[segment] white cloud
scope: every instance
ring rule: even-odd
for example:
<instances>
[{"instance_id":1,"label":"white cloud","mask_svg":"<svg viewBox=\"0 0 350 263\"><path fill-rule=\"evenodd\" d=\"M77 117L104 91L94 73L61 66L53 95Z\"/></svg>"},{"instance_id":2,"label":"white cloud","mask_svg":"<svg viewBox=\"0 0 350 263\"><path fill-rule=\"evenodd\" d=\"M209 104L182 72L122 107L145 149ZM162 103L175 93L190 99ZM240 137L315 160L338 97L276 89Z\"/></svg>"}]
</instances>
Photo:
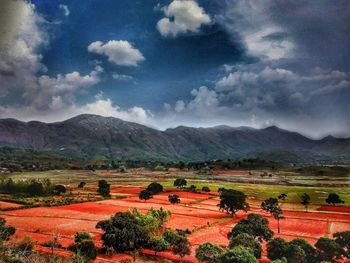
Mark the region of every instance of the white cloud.
<instances>
[{"instance_id":1,"label":"white cloud","mask_svg":"<svg viewBox=\"0 0 350 263\"><path fill-rule=\"evenodd\" d=\"M69 16L70 15L70 11L67 5L60 4L59 7L63 12L63 13L65 16Z\"/></svg>"},{"instance_id":2,"label":"white cloud","mask_svg":"<svg viewBox=\"0 0 350 263\"><path fill-rule=\"evenodd\" d=\"M202 7L200 7L196 1L190 0L182 1L184 0L175 0L168 6L163 8L164 13L166 17L165 17L158 21L157 28L163 37L171 36L175 37L177 35L181 33L194 32L198 32L201 26L211 23L211 19L209 15L205 11Z\"/></svg>"},{"instance_id":3,"label":"white cloud","mask_svg":"<svg viewBox=\"0 0 350 263\"><path fill-rule=\"evenodd\" d=\"M112 75L113 80L114 79L120 81L129 81L133 80L133 77L129 75L114 73Z\"/></svg>"},{"instance_id":4,"label":"white cloud","mask_svg":"<svg viewBox=\"0 0 350 263\"><path fill-rule=\"evenodd\" d=\"M88 51L94 53L107 56L109 61L115 64L123 66L137 66L141 62L145 60L143 54L137 49L132 46L128 41L120 40L111 40L105 43L98 41L91 43L88 47Z\"/></svg>"}]
</instances>

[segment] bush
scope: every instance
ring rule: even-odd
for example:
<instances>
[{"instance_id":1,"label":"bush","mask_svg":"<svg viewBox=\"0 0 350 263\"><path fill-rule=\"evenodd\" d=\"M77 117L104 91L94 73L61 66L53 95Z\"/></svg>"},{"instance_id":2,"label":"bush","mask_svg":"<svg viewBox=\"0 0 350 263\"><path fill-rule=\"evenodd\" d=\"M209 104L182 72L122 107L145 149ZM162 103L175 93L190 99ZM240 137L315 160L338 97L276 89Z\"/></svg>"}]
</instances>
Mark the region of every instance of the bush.
<instances>
[{"instance_id":1,"label":"bush","mask_svg":"<svg viewBox=\"0 0 350 263\"><path fill-rule=\"evenodd\" d=\"M163 186L160 184L155 182L151 182L153 183L149 184L146 190L150 191L151 192L153 193L151 194L157 194L163 192Z\"/></svg>"},{"instance_id":2,"label":"bush","mask_svg":"<svg viewBox=\"0 0 350 263\"><path fill-rule=\"evenodd\" d=\"M206 192L210 192L210 188L206 186L203 186L202 189L202 191Z\"/></svg>"},{"instance_id":3,"label":"bush","mask_svg":"<svg viewBox=\"0 0 350 263\"><path fill-rule=\"evenodd\" d=\"M150 199L154 196L151 195L154 194L150 191L146 190L142 190L139 194L139 199L141 200L145 200L145 201Z\"/></svg>"},{"instance_id":4,"label":"bush","mask_svg":"<svg viewBox=\"0 0 350 263\"><path fill-rule=\"evenodd\" d=\"M287 243L284 239L280 238L275 238L267 243L267 255L269 259L274 260L283 258L285 256L287 247Z\"/></svg>"},{"instance_id":5,"label":"bush","mask_svg":"<svg viewBox=\"0 0 350 263\"><path fill-rule=\"evenodd\" d=\"M242 247L236 247L234 248L229 250L224 254L220 257L220 262L223 263L258 263L257 259L254 256L250 249L249 249Z\"/></svg>"},{"instance_id":6,"label":"bush","mask_svg":"<svg viewBox=\"0 0 350 263\"><path fill-rule=\"evenodd\" d=\"M209 263L214 263L219 262L220 255L221 256L224 252L225 250L221 247L215 244L213 244L208 242L198 246L196 250L196 257L200 262Z\"/></svg>"},{"instance_id":7,"label":"bush","mask_svg":"<svg viewBox=\"0 0 350 263\"><path fill-rule=\"evenodd\" d=\"M55 185L54 188L54 192L55 194L60 195L62 193L66 193L66 187L63 185Z\"/></svg>"},{"instance_id":8,"label":"bush","mask_svg":"<svg viewBox=\"0 0 350 263\"><path fill-rule=\"evenodd\" d=\"M149 241L148 245L151 246L149 247L155 251L155 255L158 253L156 252L161 252L166 250L170 248L170 244L162 237L152 237Z\"/></svg>"},{"instance_id":9,"label":"bush","mask_svg":"<svg viewBox=\"0 0 350 263\"><path fill-rule=\"evenodd\" d=\"M174 194L172 194L168 196L168 199L171 204L173 204L180 203L180 199L178 195Z\"/></svg>"},{"instance_id":10,"label":"bush","mask_svg":"<svg viewBox=\"0 0 350 263\"><path fill-rule=\"evenodd\" d=\"M262 249L261 244L257 241L256 241L254 237L248 234L244 233L242 234L240 234L235 237L231 239L229 246L230 249L239 246L245 247L251 249L251 250L256 258L260 258L261 256Z\"/></svg>"},{"instance_id":11,"label":"bush","mask_svg":"<svg viewBox=\"0 0 350 263\"><path fill-rule=\"evenodd\" d=\"M110 184L108 184L106 180L99 180L98 183L98 193L102 195L104 197L109 197L110 195Z\"/></svg>"},{"instance_id":12,"label":"bush","mask_svg":"<svg viewBox=\"0 0 350 263\"><path fill-rule=\"evenodd\" d=\"M8 241L10 237L11 236L15 234L16 230L13 226L7 225L6 224L6 220L4 218L0 218L0 244L2 240L3 241Z\"/></svg>"}]
</instances>

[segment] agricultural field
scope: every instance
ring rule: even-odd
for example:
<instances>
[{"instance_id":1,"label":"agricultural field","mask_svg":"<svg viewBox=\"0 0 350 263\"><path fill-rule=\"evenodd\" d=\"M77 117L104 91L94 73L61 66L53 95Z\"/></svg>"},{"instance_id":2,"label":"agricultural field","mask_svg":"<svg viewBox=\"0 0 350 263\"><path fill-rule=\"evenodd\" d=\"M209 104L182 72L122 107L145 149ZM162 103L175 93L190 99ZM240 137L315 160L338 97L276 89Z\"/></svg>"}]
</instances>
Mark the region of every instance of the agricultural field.
<instances>
[{"instance_id":1,"label":"agricultural field","mask_svg":"<svg viewBox=\"0 0 350 263\"><path fill-rule=\"evenodd\" d=\"M66 186L68 190L63 196L55 198L68 198L78 201L63 205L56 204L49 205L39 198L14 197L1 195L0 208L0 217L5 218L8 224L13 226L18 230L9 242L15 243L27 236L31 236L36 242L36 250L50 253L50 250L43 244L56 238L63 247L55 252L68 255L66 248L73 243L75 232L90 232L96 245L101 247L101 231L95 227L99 221L108 219L117 212L131 211L136 207L141 213L145 213L152 208L157 209L161 208L171 212L165 228L190 231L188 237L191 247L191 254L184 257L184 262L197 262L195 255L195 250L201 243L210 242L226 247L229 242L227 234L239 220L246 217L247 213L239 211L234 217L218 210L219 199L218 189L223 187L227 189L235 189L241 191L247 195L250 208L248 212L261 214L269 220L270 228L274 231L276 236L289 240L300 237L313 244L321 237L332 237L333 233L350 230L350 196L349 177L327 177L327 180L320 180L314 175L304 175L285 172L268 172L271 176L264 177L260 175L265 171L215 171L210 174L199 174L192 171L184 171L173 169L169 171L154 171L142 169L131 169L124 173L106 170L90 171L79 171L57 170L53 171L10 174L3 176L14 180L49 179L55 184L61 184ZM280 203L285 219L280 221L281 233L277 235L277 224L276 220L260 208L261 202L270 197L276 197L284 192L288 197ZM145 201L139 199L138 195L151 182L158 182L164 186L164 192L154 195L152 199ZM99 179L104 179L110 183L111 197L103 199L97 193L97 183ZM195 193L173 187L174 178L187 178L188 186L193 184L199 189ZM325 200L329 193L336 192L345 201L345 205L330 206L325 204ZM102 255L97 256L96 262L115 262L131 256L126 254ZM157 261L167 260L178 261L179 257L174 255L171 251L157 253ZM144 249L138 259L139 262L154 261L152 250ZM311 198L311 203L307 212L300 203L300 196L304 193L308 193ZM177 194L182 201L178 204L170 204L167 196L171 194ZM204 186L208 186L211 191L205 192L199 191ZM86 182L85 188L78 188L79 182ZM34 206L28 207L22 204L30 202ZM300 181L311 181L301 185Z\"/></svg>"}]
</instances>

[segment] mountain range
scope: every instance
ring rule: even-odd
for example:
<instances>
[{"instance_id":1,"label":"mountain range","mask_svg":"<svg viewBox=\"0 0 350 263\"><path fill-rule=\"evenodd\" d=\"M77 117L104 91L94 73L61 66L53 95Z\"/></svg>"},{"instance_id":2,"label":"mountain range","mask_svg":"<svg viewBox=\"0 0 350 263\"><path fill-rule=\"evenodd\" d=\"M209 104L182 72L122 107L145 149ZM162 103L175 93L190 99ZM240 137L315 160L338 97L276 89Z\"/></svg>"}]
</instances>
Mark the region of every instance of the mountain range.
<instances>
[{"instance_id":1,"label":"mountain range","mask_svg":"<svg viewBox=\"0 0 350 263\"><path fill-rule=\"evenodd\" d=\"M188 160L196 161L200 160L219 159L261 158L290 163L312 163L318 162L328 163L335 162L350 163L350 138L343 139L330 136L317 140L306 137L298 133L281 129L275 126L259 129L244 127L217 126L209 128L197 128L181 126L162 131L138 124L111 117L104 117L96 115L83 114L61 122L45 123L36 121L24 122L13 119L0 119L0 146L4 146L57 152L63 155L81 157L91 160L106 159L120 159L124 158L150 160Z\"/></svg>"}]
</instances>

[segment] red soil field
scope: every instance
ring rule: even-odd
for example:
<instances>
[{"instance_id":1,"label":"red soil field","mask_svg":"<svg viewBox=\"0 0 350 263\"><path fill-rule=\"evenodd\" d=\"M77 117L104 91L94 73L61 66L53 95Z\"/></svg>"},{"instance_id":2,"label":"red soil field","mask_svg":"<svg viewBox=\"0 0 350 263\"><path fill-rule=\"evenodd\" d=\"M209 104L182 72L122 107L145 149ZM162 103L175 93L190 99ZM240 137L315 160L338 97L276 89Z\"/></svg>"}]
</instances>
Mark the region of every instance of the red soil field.
<instances>
[{"instance_id":1,"label":"red soil field","mask_svg":"<svg viewBox=\"0 0 350 263\"><path fill-rule=\"evenodd\" d=\"M316 210L323 211L328 211L337 212L346 213L350 213L350 207L348 206L332 206L324 205L320 207Z\"/></svg>"},{"instance_id":2,"label":"red soil field","mask_svg":"<svg viewBox=\"0 0 350 263\"><path fill-rule=\"evenodd\" d=\"M14 203L2 201L0 201L0 210L4 209L17 208L22 206L22 205Z\"/></svg>"},{"instance_id":3,"label":"red soil field","mask_svg":"<svg viewBox=\"0 0 350 263\"><path fill-rule=\"evenodd\" d=\"M214 196L203 193L197 194L177 190L173 192L179 195L183 203L174 205L168 203L167 198L170 192L155 195L153 199L146 201L139 200L137 196L142 187L131 187L119 186L114 188L115 192L126 194L131 192L131 196L124 199L112 199L95 202L89 202L64 206L35 208L0 212L0 216L6 218L8 224L13 225L18 230L12 242L20 241L24 236L29 235L40 244L53 238L53 234L58 233L63 246L68 246L73 240L75 233L79 231L91 232L97 245L101 245L100 238L101 232L95 228L97 222L108 218L118 212L132 210L135 206L141 212L145 212L152 207L156 209L161 207L166 210L170 210L172 213L166 226L175 229L188 229L193 231L188 237L193 251L190 256L185 257L185 262L197 262L194 257L194 250L200 243L211 242L224 246L228 244L227 234L238 221L248 215L241 211L233 218L225 213L219 211L217 206L218 200L208 199ZM262 211L258 208L254 208L251 212L260 213L268 218L271 229L279 236L289 240L299 237L303 238L313 244L320 236L331 236L334 232L350 230L350 214L343 213L314 211L310 212L284 211L285 219L280 221L282 234L277 234L277 223L275 219ZM127 255L115 256L100 256L96 262L114 262ZM173 261L180 259L168 251L158 255ZM144 254L151 254L154 252L145 250Z\"/></svg>"}]
</instances>

